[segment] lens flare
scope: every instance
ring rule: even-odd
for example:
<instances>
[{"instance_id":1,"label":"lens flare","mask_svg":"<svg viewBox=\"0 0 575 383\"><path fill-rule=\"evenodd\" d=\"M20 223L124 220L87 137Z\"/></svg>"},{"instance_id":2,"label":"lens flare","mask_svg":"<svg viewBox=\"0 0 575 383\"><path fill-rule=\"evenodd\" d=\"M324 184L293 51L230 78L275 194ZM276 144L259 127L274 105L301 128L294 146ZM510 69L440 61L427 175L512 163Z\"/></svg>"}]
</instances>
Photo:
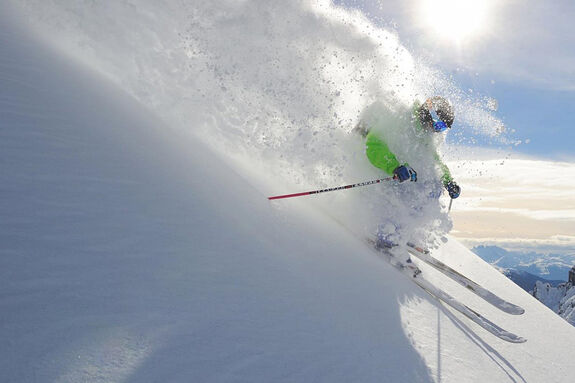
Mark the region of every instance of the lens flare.
<instances>
[{"instance_id":1,"label":"lens flare","mask_svg":"<svg viewBox=\"0 0 575 383\"><path fill-rule=\"evenodd\" d=\"M490 6L489 1L481 0L423 0L421 10L424 23L444 39L460 42L479 36L486 28Z\"/></svg>"}]
</instances>

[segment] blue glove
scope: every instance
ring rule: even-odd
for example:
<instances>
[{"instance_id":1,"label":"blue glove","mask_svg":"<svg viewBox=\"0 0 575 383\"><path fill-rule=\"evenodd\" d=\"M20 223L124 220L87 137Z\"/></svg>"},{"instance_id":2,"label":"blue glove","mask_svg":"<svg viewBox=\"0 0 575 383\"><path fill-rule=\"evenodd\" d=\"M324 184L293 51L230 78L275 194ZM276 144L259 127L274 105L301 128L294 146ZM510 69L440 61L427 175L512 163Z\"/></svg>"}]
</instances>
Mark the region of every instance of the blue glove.
<instances>
[{"instance_id":1,"label":"blue glove","mask_svg":"<svg viewBox=\"0 0 575 383\"><path fill-rule=\"evenodd\" d=\"M416 171L407 164L405 164L396 168L393 172L393 178L402 182L409 180L409 181L416 182L417 180L417 175Z\"/></svg>"},{"instance_id":2,"label":"blue glove","mask_svg":"<svg viewBox=\"0 0 575 383\"><path fill-rule=\"evenodd\" d=\"M461 188L453 181L450 181L445 184L445 188L446 188L450 197L450 198L455 199L459 197L461 192Z\"/></svg>"}]
</instances>

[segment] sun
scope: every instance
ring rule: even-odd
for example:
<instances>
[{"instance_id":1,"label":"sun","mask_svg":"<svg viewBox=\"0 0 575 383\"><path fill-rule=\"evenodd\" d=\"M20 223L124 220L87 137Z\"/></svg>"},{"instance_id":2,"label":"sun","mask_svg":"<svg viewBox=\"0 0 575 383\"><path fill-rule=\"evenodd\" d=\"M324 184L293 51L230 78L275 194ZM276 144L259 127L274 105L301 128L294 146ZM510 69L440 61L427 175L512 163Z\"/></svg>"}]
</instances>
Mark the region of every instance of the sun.
<instances>
[{"instance_id":1,"label":"sun","mask_svg":"<svg viewBox=\"0 0 575 383\"><path fill-rule=\"evenodd\" d=\"M434 31L438 35L447 40L451 40L457 42L461 42L478 36L487 29L486 27L490 5L488 0L422 0L422 5L421 9L423 22Z\"/></svg>"}]
</instances>

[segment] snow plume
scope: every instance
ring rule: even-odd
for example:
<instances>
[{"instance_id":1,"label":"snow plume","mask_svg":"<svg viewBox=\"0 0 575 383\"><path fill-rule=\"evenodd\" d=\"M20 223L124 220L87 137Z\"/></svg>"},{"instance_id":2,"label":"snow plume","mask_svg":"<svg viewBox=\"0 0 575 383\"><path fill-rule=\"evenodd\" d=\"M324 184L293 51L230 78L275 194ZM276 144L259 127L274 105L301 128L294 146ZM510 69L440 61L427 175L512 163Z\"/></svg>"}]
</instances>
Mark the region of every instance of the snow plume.
<instances>
[{"instance_id":1,"label":"snow plume","mask_svg":"<svg viewBox=\"0 0 575 383\"><path fill-rule=\"evenodd\" d=\"M396 34L373 24L360 12L337 7L326 1L248 0L244 1L216 0L205 1L151 0L112 2L85 0L20 0L14 2L35 25L45 31L51 42L112 79L174 127L191 131L236 165L240 172L252 175L268 194L331 186L381 177L381 173L371 168L364 155L361 139L350 133L362 110L377 100L391 107L406 107L416 100L438 93L451 99L457 112L457 120L488 136L497 136L502 130L502 123L494 118L483 101L471 98L452 84L448 77L414 58L401 44ZM383 217L406 217L405 209L414 213L400 225L443 234L450 229L450 222L437 202L430 208L412 205L424 195L401 197L408 186L385 186L319 197L316 204L335 214L331 206L339 206L338 217L373 233ZM268 185L273 175L273 181L285 184L282 189Z\"/></svg>"}]
</instances>

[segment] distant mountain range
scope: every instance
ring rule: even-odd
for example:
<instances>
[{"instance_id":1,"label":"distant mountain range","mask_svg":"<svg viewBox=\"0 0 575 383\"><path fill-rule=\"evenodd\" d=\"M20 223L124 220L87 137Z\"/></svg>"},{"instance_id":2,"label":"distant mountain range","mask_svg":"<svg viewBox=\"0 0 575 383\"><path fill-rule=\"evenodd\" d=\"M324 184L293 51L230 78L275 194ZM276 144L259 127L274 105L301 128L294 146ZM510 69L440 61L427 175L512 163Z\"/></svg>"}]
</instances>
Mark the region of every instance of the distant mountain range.
<instances>
[{"instance_id":1,"label":"distant mountain range","mask_svg":"<svg viewBox=\"0 0 575 383\"><path fill-rule=\"evenodd\" d=\"M520 273L525 272L553 285L552 281L558 281L567 282L569 270L575 265L575 255L568 254L564 255L558 254L544 254L533 252L512 252L496 246L477 246L471 250L484 260L504 272L508 270L512 281L514 278L527 279L533 278L531 276Z\"/></svg>"},{"instance_id":2,"label":"distant mountain range","mask_svg":"<svg viewBox=\"0 0 575 383\"><path fill-rule=\"evenodd\" d=\"M526 291L532 293L537 282L548 284L553 287L556 287L562 283L565 283L565 280L549 280L542 278L538 276L525 271L520 271L513 269L504 269L506 270L501 270L506 276Z\"/></svg>"},{"instance_id":3,"label":"distant mountain range","mask_svg":"<svg viewBox=\"0 0 575 383\"><path fill-rule=\"evenodd\" d=\"M498 269L518 285L531 294L538 300L557 313L571 324L575 325L575 255L542 254L534 252L525 253L521 252L512 252L496 246L478 246L472 249L478 256ZM569 272L573 266L573 272Z\"/></svg>"}]
</instances>

